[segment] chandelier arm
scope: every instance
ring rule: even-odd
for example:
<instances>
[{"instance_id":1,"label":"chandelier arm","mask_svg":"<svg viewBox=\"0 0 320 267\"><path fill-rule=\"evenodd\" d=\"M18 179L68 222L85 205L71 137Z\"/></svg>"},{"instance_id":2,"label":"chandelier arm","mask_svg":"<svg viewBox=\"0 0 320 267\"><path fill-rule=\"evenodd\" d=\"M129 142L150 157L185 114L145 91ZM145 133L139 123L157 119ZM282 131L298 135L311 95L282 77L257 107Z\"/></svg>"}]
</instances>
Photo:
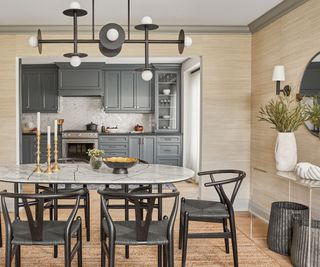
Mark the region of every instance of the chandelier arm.
<instances>
[{"instance_id":1,"label":"chandelier arm","mask_svg":"<svg viewBox=\"0 0 320 267\"><path fill-rule=\"evenodd\" d=\"M148 69L149 67L149 32L147 27L145 27L145 69Z\"/></svg>"},{"instance_id":2,"label":"chandelier arm","mask_svg":"<svg viewBox=\"0 0 320 267\"><path fill-rule=\"evenodd\" d=\"M92 40L95 40L95 4L94 0L92 0Z\"/></svg>"},{"instance_id":3,"label":"chandelier arm","mask_svg":"<svg viewBox=\"0 0 320 267\"><path fill-rule=\"evenodd\" d=\"M128 0L128 27L127 32L128 36L128 40L130 40L130 26L131 28L130 23L130 15L131 11L130 8L131 4L130 6L130 0Z\"/></svg>"},{"instance_id":4,"label":"chandelier arm","mask_svg":"<svg viewBox=\"0 0 320 267\"><path fill-rule=\"evenodd\" d=\"M77 14L78 13L74 12L73 16L73 20L74 26L73 24L74 32L74 52L75 54L78 53L78 49L77 44L78 46L77 37L78 39L77 23Z\"/></svg>"},{"instance_id":5,"label":"chandelier arm","mask_svg":"<svg viewBox=\"0 0 320 267\"><path fill-rule=\"evenodd\" d=\"M70 39L44 39L37 41L42 44L67 44L74 43L74 40ZM184 42L185 41L177 40L148 40L148 43L151 44L183 44ZM79 39L78 38L77 43L86 44L91 44L100 43L100 41L99 40L83 39ZM141 39L134 40L130 39L132 40L125 40L124 43L133 44L144 44L145 42L146 41Z\"/></svg>"}]
</instances>

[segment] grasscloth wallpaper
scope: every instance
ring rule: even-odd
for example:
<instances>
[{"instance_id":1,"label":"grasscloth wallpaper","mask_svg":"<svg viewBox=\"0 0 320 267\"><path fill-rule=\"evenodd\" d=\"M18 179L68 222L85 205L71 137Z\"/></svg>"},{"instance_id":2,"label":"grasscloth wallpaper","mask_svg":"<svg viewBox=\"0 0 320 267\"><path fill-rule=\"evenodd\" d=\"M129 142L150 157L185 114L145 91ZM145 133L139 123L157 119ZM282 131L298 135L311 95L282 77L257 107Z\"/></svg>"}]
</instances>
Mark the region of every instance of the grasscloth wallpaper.
<instances>
[{"instance_id":1,"label":"grasscloth wallpaper","mask_svg":"<svg viewBox=\"0 0 320 267\"><path fill-rule=\"evenodd\" d=\"M184 56L202 56L203 70L202 85L203 89L202 98L202 112L203 116L202 127L202 170L218 168L239 168L247 171L248 175L239 195L239 205L244 206L248 203L249 195L250 167L250 106L251 84L251 35L193 35L193 47L188 49ZM38 56L36 49L30 48L27 44L28 35L0 35L0 120L1 124L0 139L1 154L0 152L0 164L15 163L16 137L16 57L33 56ZM157 45L151 47L150 55L155 56L176 56L178 52L175 46ZM72 50L72 45L45 45L43 51L43 56L56 56ZM121 56L143 56L143 46L135 45L124 45ZM83 45L79 48L91 56L100 56L97 46L89 45ZM43 38L62 37L58 35L47 35L43 32ZM204 190L203 194L205 198L209 198L213 194ZM167 38L168 36L160 35L156 38Z\"/></svg>"},{"instance_id":2,"label":"grasscloth wallpaper","mask_svg":"<svg viewBox=\"0 0 320 267\"><path fill-rule=\"evenodd\" d=\"M275 174L274 145L276 138L276 132L268 127L270 126L258 121L257 116L259 107L273 97L275 97L275 84L271 81L273 66L279 64L285 65L286 69L286 84L292 85L294 95L299 91L300 83L306 66L311 58L320 51L320 0L310 0L304 4L253 35L252 40L252 90L251 113L252 118L251 123L251 165L252 169L251 182L251 208L265 217L269 213L271 202L278 200L287 200L289 187L287 180L282 180ZM298 149L298 160L311 162L320 165L320 140L309 134L305 128L301 127L296 134ZM308 203L308 191L300 187L294 186L292 189L293 200L304 203ZM314 208L319 209L319 198L320 190L314 192L313 199L315 201ZM316 215L320 214L318 209Z\"/></svg>"}]
</instances>

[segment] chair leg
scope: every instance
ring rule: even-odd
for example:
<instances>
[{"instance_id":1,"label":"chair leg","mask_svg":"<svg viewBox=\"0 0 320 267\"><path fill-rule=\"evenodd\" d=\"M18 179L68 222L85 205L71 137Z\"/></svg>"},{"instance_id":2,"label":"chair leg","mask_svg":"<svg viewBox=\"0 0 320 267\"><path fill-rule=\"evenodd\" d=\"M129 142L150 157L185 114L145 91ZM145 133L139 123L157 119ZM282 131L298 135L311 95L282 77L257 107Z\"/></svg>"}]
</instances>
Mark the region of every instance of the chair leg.
<instances>
[{"instance_id":1,"label":"chair leg","mask_svg":"<svg viewBox=\"0 0 320 267\"><path fill-rule=\"evenodd\" d=\"M229 238L226 238L224 239L225 243L225 249L227 254L229 254L230 250L229 247ZM227 220L225 219L223 219L223 228L224 232L227 232L228 228L227 230Z\"/></svg>"},{"instance_id":2,"label":"chair leg","mask_svg":"<svg viewBox=\"0 0 320 267\"><path fill-rule=\"evenodd\" d=\"M66 242L65 243L64 249L65 251L64 250L65 262L65 267L71 267L71 242L70 238L67 238Z\"/></svg>"},{"instance_id":3,"label":"chair leg","mask_svg":"<svg viewBox=\"0 0 320 267\"><path fill-rule=\"evenodd\" d=\"M174 267L174 249L173 236L171 240L170 239L167 247L167 253L168 257L167 255L168 261L168 267Z\"/></svg>"},{"instance_id":4,"label":"chair leg","mask_svg":"<svg viewBox=\"0 0 320 267\"><path fill-rule=\"evenodd\" d=\"M82 225L80 222L80 226L79 228L77 237L77 241L79 244L79 248L77 253L78 267L82 267L83 263L82 265Z\"/></svg>"},{"instance_id":5,"label":"chair leg","mask_svg":"<svg viewBox=\"0 0 320 267\"><path fill-rule=\"evenodd\" d=\"M109 239L109 256L108 261L109 259L108 266L109 267L114 267L115 265L115 246L114 242L110 236Z\"/></svg>"},{"instance_id":6,"label":"chair leg","mask_svg":"<svg viewBox=\"0 0 320 267\"><path fill-rule=\"evenodd\" d=\"M7 240L6 244L5 253L5 266L7 267L11 267L11 259L12 247L10 241L11 240Z\"/></svg>"},{"instance_id":7,"label":"chair leg","mask_svg":"<svg viewBox=\"0 0 320 267\"><path fill-rule=\"evenodd\" d=\"M15 255L15 267L20 267L21 265L21 246L17 246L16 252Z\"/></svg>"},{"instance_id":8,"label":"chair leg","mask_svg":"<svg viewBox=\"0 0 320 267\"><path fill-rule=\"evenodd\" d=\"M186 266L187 246L188 238L188 234L189 214L190 213L186 212L184 214L184 218L183 222L184 226L183 233L182 252L182 267L184 267Z\"/></svg>"},{"instance_id":9,"label":"chair leg","mask_svg":"<svg viewBox=\"0 0 320 267\"><path fill-rule=\"evenodd\" d=\"M237 243L236 232L235 221L233 212L231 212L230 215L230 225L231 235L232 245L233 253L234 267L238 267L238 256Z\"/></svg>"},{"instance_id":10,"label":"chair leg","mask_svg":"<svg viewBox=\"0 0 320 267\"><path fill-rule=\"evenodd\" d=\"M2 231L2 227L1 216L1 212L0 214L0 248L2 248L3 244Z\"/></svg>"},{"instance_id":11,"label":"chair leg","mask_svg":"<svg viewBox=\"0 0 320 267\"><path fill-rule=\"evenodd\" d=\"M183 231L184 226L183 221L183 216L182 212L180 212L180 216L179 229L179 245L178 247L181 251L183 239L183 233L184 229Z\"/></svg>"},{"instance_id":12,"label":"chair leg","mask_svg":"<svg viewBox=\"0 0 320 267\"><path fill-rule=\"evenodd\" d=\"M101 267L105 267L106 265L106 255L105 253L103 244L106 242L106 236L103 231L101 234Z\"/></svg>"},{"instance_id":13,"label":"chair leg","mask_svg":"<svg viewBox=\"0 0 320 267\"><path fill-rule=\"evenodd\" d=\"M56 222L58 219L58 200L56 199L54 200L53 201L53 218ZM56 245L54 245L54 258L57 258L58 256L58 246ZM53 187L54 189L54 193L57 193L58 189L58 185L54 185Z\"/></svg>"},{"instance_id":14,"label":"chair leg","mask_svg":"<svg viewBox=\"0 0 320 267\"><path fill-rule=\"evenodd\" d=\"M163 245L162 247L163 253L163 260L162 258L163 263L163 267L167 267L168 265L168 260L167 249L167 245ZM161 256L158 252L158 257L162 257Z\"/></svg>"},{"instance_id":15,"label":"chair leg","mask_svg":"<svg viewBox=\"0 0 320 267\"><path fill-rule=\"evenodd\" d=\"M84 207L85 215L86 232L86 238L88 243L90 240L90 197L89 192L88 192L85 197L87 199L83 200L85 201L85 209Z\"/></svg>"}]
</instances>

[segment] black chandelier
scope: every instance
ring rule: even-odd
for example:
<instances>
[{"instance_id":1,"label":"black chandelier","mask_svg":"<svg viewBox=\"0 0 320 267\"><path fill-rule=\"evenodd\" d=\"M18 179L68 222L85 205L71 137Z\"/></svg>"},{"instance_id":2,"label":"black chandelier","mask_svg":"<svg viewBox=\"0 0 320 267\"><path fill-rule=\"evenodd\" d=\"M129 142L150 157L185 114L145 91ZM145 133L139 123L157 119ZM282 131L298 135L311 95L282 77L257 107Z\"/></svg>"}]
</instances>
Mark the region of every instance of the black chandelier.
<instances>
[{"instance_id":1,"label":"black chandelier","mask_svg":"<svg viewBox=\"0 0 320 267\"><path fill-rule=\"evenodd\" d=\"M145 64L143 68L138 70L142 72L142 78L147 81L152 79L153 75L153 69L149 62L149 44L178 44L178 50L181 55L184 51L184 47L190 47L192 44L192 39L184 34L184 30L180 30L177 40L149 40L149 31L159 29L158 25L152 23L152 19L147 16L143 17L140 24L135 26L135 30L144 31L144 39L136 39L134 40L130 38L130 0L128 0L128 14L127 37L125 35L125 31L119 24L113 23L108 23L102 27L99 33L99 39L95 39L95 25L94 4L94 0L92 0L92 39L78 39L78 18L87 15L87 11L81 8L79 2L72 2L69 7L69 9L64 10L63 14L67 16L73 17L73 39L42 39L41 29L38 29L37 36L33 36L29 38L29 44L33 47L37 47L40 54L42 53L42 44L73 44L73 52L64 54L64 56L70 58L70 64L75 67L78 67L81 63L81 58L89 56L85 53L80 53L78 50L78 44L99 44L100 52L107 57L112 57L117 56L121 51L123 43L132 44L144 44L145 48Z\"/></svg>"}]
</instances>

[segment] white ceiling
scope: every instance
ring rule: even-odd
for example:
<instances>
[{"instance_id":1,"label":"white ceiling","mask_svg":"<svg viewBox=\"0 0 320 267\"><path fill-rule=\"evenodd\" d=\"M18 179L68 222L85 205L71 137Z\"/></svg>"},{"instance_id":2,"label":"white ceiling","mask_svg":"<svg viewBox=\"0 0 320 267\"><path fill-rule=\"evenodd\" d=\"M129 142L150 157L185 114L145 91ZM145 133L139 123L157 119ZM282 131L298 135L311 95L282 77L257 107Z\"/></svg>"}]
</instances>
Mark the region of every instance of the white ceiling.
<instances>
[{"instance_id":1,"label":"white ceiling","mask_svg":"<svg viewBox=\"0 0 320 267\"><path fill-rule=\"evenodd\" d=\"M131 8L132 24L139 24L141 18L147 15L152 17L154 23L161 25L213 25L217 26L222 25L230 26L241 25L247 25L254 20L281 2L283 0L131 0ZM72 25L72 18L62 15L62 11L68 8L71 1L63 0L0 0L1 5L0 14L0 25ZM103 25L112 22L124 25L127 24L127 0L95 0L96 10L96 25ZM79 19L79 24L87 25L91 23L91 0L79 0L82 7L88 11L88 15Z\"/></svg>"}]
</instances>

